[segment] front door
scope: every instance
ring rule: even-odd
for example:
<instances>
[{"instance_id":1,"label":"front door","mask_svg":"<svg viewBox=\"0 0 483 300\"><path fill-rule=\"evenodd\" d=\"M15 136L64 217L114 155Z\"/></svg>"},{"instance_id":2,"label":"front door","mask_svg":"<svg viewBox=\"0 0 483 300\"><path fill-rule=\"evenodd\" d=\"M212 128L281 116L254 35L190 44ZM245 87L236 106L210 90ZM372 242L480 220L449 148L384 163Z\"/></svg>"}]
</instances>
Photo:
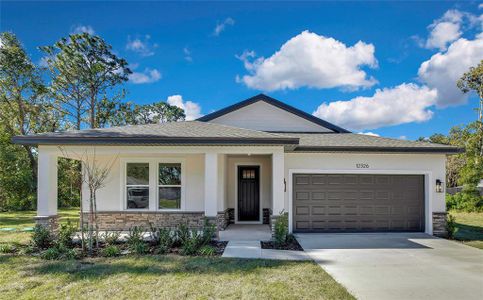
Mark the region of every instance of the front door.
<instances>
[{"instance_id":1,"label":"front door","mask_svg":"<svg viewBox=\"0 0 483 300\"><path fill-rule=\"evenodd\" d=\"M259 166L238 166L238 221L260 221L260 195L259 182L260 184L259 176L260 170Z\"/></svg>"}]
</instances>

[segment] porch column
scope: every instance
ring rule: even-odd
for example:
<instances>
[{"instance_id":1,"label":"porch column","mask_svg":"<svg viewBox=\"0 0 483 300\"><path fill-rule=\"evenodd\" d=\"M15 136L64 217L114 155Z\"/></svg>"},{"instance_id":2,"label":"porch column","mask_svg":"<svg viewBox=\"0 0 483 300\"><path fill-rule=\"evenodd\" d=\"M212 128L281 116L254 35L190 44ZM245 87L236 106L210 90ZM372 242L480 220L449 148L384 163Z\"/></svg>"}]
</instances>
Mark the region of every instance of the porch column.
<instances>
[{"instance_id":1,"label":"porch column","mask_svg":"<svg viewBox=\"0 0 483 300\"><path fill-rule=\"evenodd\" d=\"M285 196L284 193L285 188L284 177L284 154L283 150L272 153L272 216L278 216L284 209Z\"/></svg>"},{"instance_id":2,"label":"porch column","mask_svg":"<svg viewBox=\"0 0 483 300\"><path fill-rule=\"evenodd\" d=\"M204 196L204 206L205 216L209 218L216 218L217 214L217 205L218 199L217 195L218 189L218 154L209 152L205 154L205 173Z\"/></svg>"},{"instance_id":3,"label":"porch column","mask_svg":"<svg viewBox=\"0 0 483 300\"><path fill-rule=\"evenodd\" d=\"M45 226L53 230L57 230L57 163L58 159L57 155L48 152L39 147L38 158L38 168L37 191L37 212L36 223L40 225Z\"/></svg>"}]
</instances>

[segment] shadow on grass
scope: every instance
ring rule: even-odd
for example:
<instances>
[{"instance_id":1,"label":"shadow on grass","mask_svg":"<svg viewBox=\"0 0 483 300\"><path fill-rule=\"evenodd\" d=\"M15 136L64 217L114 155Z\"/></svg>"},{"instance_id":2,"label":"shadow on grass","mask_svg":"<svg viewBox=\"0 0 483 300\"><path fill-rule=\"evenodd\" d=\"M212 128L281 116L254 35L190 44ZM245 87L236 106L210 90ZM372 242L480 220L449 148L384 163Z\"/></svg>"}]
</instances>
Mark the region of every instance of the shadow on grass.
<instances>
[{"instance_id":1,"label":"shadow on grass","mask_svg":"<svg viewBox=\"0 0 483 300\"><path fill-rule=\"evenodd\" d=\"M483 240L483 227L481 226L465 225L467 224L456 223L457 228L458 230L456 234L455 238L459 240L466 241Z\"/></svg>"},{"instance_id":2,"label":"shadow on grass","mask_svg":"<svg viewBox=\"0 0 483 300\"><path fill-rule=\"evenodd\" d=\"M146 256L142 257L137 257L106 259L100 259L80 261L65 261L47 262L36 265L26 267L28 271L39 274L53 274L57 275L62 274L68 275L70 280L82 280L92 278L99 278L112 275L121 274L141 275L192 274L210 274L214 275L219 274L234 273L243 274L256 272L261 269L282 267L301 263L297 262L266 260L240 259L195 257L183 257L165 256L161 257L151 256Z\"/></svg>"}]
</instances>

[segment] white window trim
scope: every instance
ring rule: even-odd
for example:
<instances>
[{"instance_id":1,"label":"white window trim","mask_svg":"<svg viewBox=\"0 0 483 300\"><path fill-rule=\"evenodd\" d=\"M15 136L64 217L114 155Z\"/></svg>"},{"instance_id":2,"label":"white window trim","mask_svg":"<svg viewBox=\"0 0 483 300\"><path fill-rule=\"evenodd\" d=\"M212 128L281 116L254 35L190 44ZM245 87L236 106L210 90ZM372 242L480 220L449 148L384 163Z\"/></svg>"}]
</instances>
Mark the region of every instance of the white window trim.
<instances>
[{"instance_id":1,"label":"white window trim","mask_svg":"<svg viewBox=\"0 0 483 300\"><path fill-rule=\"evenodd\" d=\"M186 187L186 180L185 159L181 158L166 157L160 158L120 158L120 181L121 185L120 187L121 191L120 208L121 211L135 212L158 211L170 211L177 212L186 210L186 203L185 199ZM180 209L159 209L158 200L159 175L158 168L160 163L177 163L181 164L181 198ZM127 208L126 180L127 174L127 163L149 163L149 207L146 209L131 209ZM179 185L175 185L173 186L179 187Z\"/></svg>"}]
</instances>

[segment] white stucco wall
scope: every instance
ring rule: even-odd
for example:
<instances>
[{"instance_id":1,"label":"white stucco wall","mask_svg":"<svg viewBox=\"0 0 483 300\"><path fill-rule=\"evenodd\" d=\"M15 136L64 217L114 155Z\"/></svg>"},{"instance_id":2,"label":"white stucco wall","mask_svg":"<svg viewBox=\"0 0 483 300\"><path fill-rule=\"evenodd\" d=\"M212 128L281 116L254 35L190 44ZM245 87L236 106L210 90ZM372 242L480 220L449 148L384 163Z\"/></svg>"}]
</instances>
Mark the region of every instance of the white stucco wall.
<instances>
[{"instance_id":1,"label":"white stucco wall","mask_svg":"<svg viewBox=\"0 0 483 300\"><path fill-rule=\"evenodd\" d=\"M357 173L376 174L380 173L389 174L418 174L425 175L426 221L427 226L426 231L432 233L432 212L445 212L445 193L437 193L435 190L435 180L439 179L444 182L445 180L445 166L446 156L439 154L381 154L317 153L285 153L285 177L288 184L291 182L290 175L299 171L318 173L331 173L335 172L344 173ZM285 209L290 210L290 192L288 188L285 197ZM369 168L357 168L356 164L366 164Z\"/></svg>"},{"instance_id":2,"label":"white stucco wall","mask_svg":"<svg viewBox=\"0 0 483 300\"><path fill-rule=\"evenodd\" d=\"M106 185L98 191L97 195L99 211L117 211L124 210L125 197L123 193L124 188L122 184L124 174L122 165L129 161L134 162L139 161L172 162L178 160L183 163L183 172L182 176L184 180L182 184L184 191L184 197L182 205L185 211L204 211L204 154L168 155L126 155L120 154L116 159L106 181ZM96 155L99 165L106 165L110 163L115 156L111 155ZM83 190L84 208L88 206L88 189L84 185ZM150 210L156 210L156 205L151 205ZM156 190L150 190L151 193L156 193ZM157 174L155 170L149 174Z\"/></svg>"},{"instance_id":3,"label":"white stucco wall","mask_svg":"<svg viewBox=\"0 0 483 300\"><path fill-rule=\"evenodd\" d=\"M330 130L277 107L262 101L260 101L244 107L217 118L210 121L210 123L215 123L243 128L268 131L285 131L308 132L330 132Z\"/></svg>"}]
</instances>

